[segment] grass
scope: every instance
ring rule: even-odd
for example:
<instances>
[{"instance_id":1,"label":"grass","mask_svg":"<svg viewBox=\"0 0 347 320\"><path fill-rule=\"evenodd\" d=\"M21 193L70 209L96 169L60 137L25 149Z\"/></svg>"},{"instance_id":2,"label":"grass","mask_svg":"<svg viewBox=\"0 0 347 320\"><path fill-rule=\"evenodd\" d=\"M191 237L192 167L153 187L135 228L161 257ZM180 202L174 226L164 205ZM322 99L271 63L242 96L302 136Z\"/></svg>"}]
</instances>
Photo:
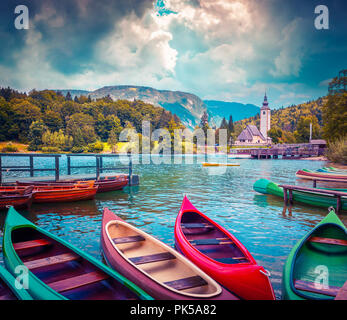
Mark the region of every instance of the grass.
<instances>
[{"instance_id":1,"label":"grass","mask_svg":"<svg viewBox=\"0 0 347 320\"><path fill-rule=\"evenodd\" d=\"M19 152L24 153L29 151L27 150L28 146L29 145L20 143L8 141L3 141L5 142L0 142L0 151L2 152L6 152L5 149L8 149L7 152ZM10 151L11 149L16 150L14 151Z\"/></svg>"},{"instance_id":2,"label":"grass","mask_svg":"<svg viewBox=\"0 0 347 320\"><path fill-rule=\"evenodd\" d=\"M347 136L345 136L331 142L329 142L328 147L326 153L326 157L331 161L335 163L346 165L347 165Z\"/></svg>"}]
</instances>

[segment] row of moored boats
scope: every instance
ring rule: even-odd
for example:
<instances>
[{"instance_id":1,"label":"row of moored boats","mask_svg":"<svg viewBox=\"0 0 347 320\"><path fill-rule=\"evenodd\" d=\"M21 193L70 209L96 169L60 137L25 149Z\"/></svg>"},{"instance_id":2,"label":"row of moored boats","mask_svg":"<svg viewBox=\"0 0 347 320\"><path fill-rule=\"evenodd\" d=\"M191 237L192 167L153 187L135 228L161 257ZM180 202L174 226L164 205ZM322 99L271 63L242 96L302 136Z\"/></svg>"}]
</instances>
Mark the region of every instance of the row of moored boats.
<instances>
[{"instance_id":1,"label":"row of moored boats","mask_svg":"<svg viewBox=\"0 0 347 320\"><path fill-rule=\"evenodd\" d=\"M341 206L341 210L347 210L347 189L334 187L324 188L303 188L293 189L292 194L292 201L308 205L329 208L329 214L314 228L293 247L284 266L282 284L282 299L336 299L347 300L347 229L336 214L334 208L337 204L336 197L340 196ZM329 183L347 183L347 170L338 169L331 167L326 167L315 171L306 169L297 171L296 176L301 179L314 180ZM259 179L253 186L254 190L260 193L273 195L283 198L285 192L289 192L284 187L274 182L264 179Z\"/></svg>"},{"instance_id":2,"label":"row of moored boats","mask_svg":"<svg viewBox=\"0 0 347 320\"><path fill-rule=\"evenodd\" d=\"M17 181L15 185L5 186L0 186L0 209L4 209L10 206L17 208L21 208L25 207L29 208L32 203L47 203L64 202L88 200L95 198L96 193L119 190L125 187L128 183L128 179L127 175L118 175L116 176L110 176L97 180L61 180L56 182L54 181Z\"/></svg>"}]
</instances>

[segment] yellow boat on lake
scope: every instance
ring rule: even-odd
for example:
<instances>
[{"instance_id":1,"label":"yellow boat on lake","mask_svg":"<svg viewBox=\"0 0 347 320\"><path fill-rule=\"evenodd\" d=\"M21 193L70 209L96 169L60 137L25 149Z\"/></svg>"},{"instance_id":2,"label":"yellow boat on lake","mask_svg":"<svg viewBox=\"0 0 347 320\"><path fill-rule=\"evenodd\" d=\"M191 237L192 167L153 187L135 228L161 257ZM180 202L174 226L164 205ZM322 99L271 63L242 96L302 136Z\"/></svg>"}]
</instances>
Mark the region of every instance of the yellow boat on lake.
<instances>
[{"instance_id":1,"label":"yellow boat on lake","mask_svg":"<svg viewBox=\"0 0 347 320\"><path fill-rule=\"evenodd\" d=\"M202 165L205 166L240 166L240 164L238 163L211 163L203 162Z\"/></svg>"}]
</instances>

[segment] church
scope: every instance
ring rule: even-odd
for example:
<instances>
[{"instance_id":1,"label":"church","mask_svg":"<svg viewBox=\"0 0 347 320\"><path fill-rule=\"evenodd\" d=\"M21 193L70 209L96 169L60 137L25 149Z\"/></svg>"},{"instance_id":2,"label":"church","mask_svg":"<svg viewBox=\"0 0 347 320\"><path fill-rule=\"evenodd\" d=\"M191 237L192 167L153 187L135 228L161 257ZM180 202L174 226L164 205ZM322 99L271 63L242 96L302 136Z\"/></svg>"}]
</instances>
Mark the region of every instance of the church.
<instances>
[{"instance_id":1,"label":"church","mask_svg":"<svg viewBox=\"0 0 347 320\"><path fill-rule=\"evenodd\" d=\"M271 144L271 139L267 133L270 129L271 117L271 111L268 105L267 97L265 92L263 104L260 110L260 130L254 125L248 125L240 134L234 144L242 146L248 146L267 145Z\"/></svg>"}]
</instances>

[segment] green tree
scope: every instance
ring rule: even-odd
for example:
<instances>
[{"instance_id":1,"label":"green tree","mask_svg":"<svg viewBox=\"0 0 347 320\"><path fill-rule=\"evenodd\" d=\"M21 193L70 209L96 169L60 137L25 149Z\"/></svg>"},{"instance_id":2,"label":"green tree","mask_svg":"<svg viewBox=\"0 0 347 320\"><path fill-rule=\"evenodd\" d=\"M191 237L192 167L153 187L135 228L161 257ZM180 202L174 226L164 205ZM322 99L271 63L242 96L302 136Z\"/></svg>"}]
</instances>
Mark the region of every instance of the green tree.
<instances>
[{"instance_id":1,"label":"green tree","mask_svg":"<svg viewBox=\"0 0 347 320\"><path fill-rule=\"evenodd\" d=\"M307 116L309 117L301 117L298 122L297 125L297 129L294 133L295 138L298 143L308 143L310 138L310 123L312 123L312 139L316 139L319 138L320 132L320 126L318 125L318 121L316 117L312 116Z\"/></svg>"},{"instance_id":2,"label":"green tree","mask_svg":"<svg viewBox=\"0 0 347 320\"><path fill-rule=\"evenodd\" d=\"M116 148L118 140L117 136L117 132L116 134L115 130L111 130L110 135L109 133L109 137L107 141L111 148L111 152L114 153L116 152Z\"/></svg>"},{"instance_id":3,"label":"green tree","mask_svg":"<svg viewBox=\"0 0 347 320\"><path fill-rule=\"evenodd\" d=\"M272 127L271 128L268 132L268 136L271 138L273 143L275 144L282 143L282 141L283 131L279 128L276 126Z\"/></svg>"},{"instance_id":4,"label":"green tree","mask_svg":"<svg viewBox=\"0 0 347 320\"><path fill-rule=\"evenodd\" d=\"M36 151L40 149L41 148L43 143L42 138L44 133L47 129L47 127L41 119L40 120L34 121L32 123L29 128L29 138L30 144L29 142L28 150L32 151Z\"/></svg>"},{"instance_id":5,"label":"green tree","mask_svg":"<svg viewBox=\"0 0 347 320\"><path fill-rule=\"evenodd\" d=\"M326 102L323 107L323 124L324 122L323 131L323 137L329 141L333 141L343 137L347 135L347 92L342 93L330 94Z\"/></svg>"}]
</instances>

